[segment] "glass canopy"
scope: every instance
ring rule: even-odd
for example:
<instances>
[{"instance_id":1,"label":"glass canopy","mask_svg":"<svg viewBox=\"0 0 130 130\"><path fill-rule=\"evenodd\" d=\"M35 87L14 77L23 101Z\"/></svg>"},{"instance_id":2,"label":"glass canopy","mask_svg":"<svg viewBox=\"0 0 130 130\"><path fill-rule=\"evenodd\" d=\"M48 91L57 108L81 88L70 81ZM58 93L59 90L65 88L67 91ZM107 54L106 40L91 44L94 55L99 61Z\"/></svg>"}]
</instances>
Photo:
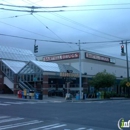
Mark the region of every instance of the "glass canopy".
<instances>
[{"instance_id":1,"label":"glass canopy","mask_svg":"<svg viewBox=\"0 0 130 130\"><path fill-rule=\"evenodd\" d=\"M12 60L25 61L35 60L36 59L33 53L29 50L27 50L16 48L4 46L0 46L0 58L3 59L8 59Z\"/></svg>"}]
</instances>

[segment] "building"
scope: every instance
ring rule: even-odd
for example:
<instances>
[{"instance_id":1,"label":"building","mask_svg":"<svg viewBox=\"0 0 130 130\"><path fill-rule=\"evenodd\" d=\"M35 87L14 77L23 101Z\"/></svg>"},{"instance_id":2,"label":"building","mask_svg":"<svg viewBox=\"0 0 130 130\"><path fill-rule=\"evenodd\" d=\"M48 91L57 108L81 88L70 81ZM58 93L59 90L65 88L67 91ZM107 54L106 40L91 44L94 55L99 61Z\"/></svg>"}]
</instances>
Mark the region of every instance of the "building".
<instances>
[{"instance_id":1,"label":"building","mask_svg":"<svg viewBox=\"0 0 130 130\"><path fill-rule=\"evenodd\" d=\"M78 78L78 70L73 67L69 65L65 65L56 63L45 62L37 61L35 56L31 51L27 50L20 49L11 47L0 46L0 92L3 93L13 93L17 94L17 91L20 90L34 91L38 91L42 92L44 96L48 96L48 92L52 90L54 90L58 92L59 91L63 90L63 86L67 83L69 82L69 77L74 78ZM69 73L67 72L71 70L74 73Z\"/></svg>"},{"instance_id":2,"label":"building","mask_svg":"<svg viewBox=\"0 0 130 130\"><path fill-rule=\"evenodd\" d=\"M114 88L117 93L118 93L122 90L121 89L119 85L119 81L123 78L125 78L127 77L126 60L121 59L114 57L109 56L96 53L88 51L81 51L81 64L82 82L82 87L87 89L87 85L88 81L87 80L91 78L99 72L103 72L105 70L107 72L115 75L117 79L117 84ZM75 51L73 52L68 52L55 54L49 55L45 55L37 57L38 60L46 62L60 63L65 65L69 65L73 67L78 70L79 70L79 64L80 60L79 55L80 54L79 51Z\"/></svg>"}]
</instances>

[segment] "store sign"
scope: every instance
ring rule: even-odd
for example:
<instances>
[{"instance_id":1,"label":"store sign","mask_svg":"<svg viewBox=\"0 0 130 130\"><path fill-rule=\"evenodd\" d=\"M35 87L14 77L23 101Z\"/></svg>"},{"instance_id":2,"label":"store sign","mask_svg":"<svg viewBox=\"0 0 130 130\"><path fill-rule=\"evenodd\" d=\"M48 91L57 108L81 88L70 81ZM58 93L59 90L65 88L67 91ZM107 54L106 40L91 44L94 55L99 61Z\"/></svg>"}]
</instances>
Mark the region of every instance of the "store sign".
<instances>
[{"instance_id":1,"label":"store sign","mask_svg":"<svg viewBox=\"0 0 130 130\"><path fill-rule=\"evenodd\" d=\"M108 57L101 56L94 54L86 52L85 54L85 58L87 58L97 60L106 62L110 62L110 58Z\"/></svg>"},{"instance_id":2,"label":"store sign","mask_svg":"<svg viewBox=\"0 0 130 130\"><path fill-rule=\"evenodd\" d=\"M77 73L71 73L61 72L60 75L62 77L79 77L79 74Z\"/></svg>"},{"instance_id":3,"label":"store sign","mask_svg":"<svg viewBox=\"0 0 130 130\"><path fill-rule=\"evenodd\" d=\"M71 53L69 54L64 54L60 55L52 56L43 57L43 61L53 61L60 60L73 59L79 58L79 53Z\"/></svg>"}]
</instances>

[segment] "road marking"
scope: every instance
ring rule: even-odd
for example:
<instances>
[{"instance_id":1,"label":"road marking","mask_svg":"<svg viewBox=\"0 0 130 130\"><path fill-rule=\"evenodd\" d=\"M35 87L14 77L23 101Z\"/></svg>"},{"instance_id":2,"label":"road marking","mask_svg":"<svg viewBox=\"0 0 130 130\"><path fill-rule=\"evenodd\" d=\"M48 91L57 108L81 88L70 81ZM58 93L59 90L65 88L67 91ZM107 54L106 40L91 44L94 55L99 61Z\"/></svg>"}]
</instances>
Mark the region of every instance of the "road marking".
<instances>
[{"instance_id":1,"label":"road marking","mask_svg":"<svg viewBox=\"0 0 130 130\"><path fill-rule=\"evenodd\" d=\"M6 102L4 103L11 104L24 104L26 102Z\"/></svg>"},{"instance_id":2,"label":"road marking","mask_svg":"<svg viewBox=\"0 0 130 130\"><path fill-rule=\"evenodd\" d=\"M48 130L57 128L66 126L66 124L62 124L62 125L55 126L48 128L42 129L44 130Z\"/></svg>"},{"instance_id":3,"label":"road marking","mask_svg":"<svg viewBox=\"0 0 130 130\"><path fill-rule=\"evenodd\" d=\"M19 123L8 125L0 126L0 130L2 130L14 128L18 127L23 126L34 124L40 123L44 121L33 120L35 121L24 122L20 123Z\"/></svg>"},{"instance_id":4,"label":"road marking","mask_svg":"<svg viewBox=\"0 0 130 130\"><path fill-rule=\"evenodd\" d=\"M39 102L6 102L4 103L11 104L35 104Z\"/></svg>"},{"instance_id":5,"label":"road marking","mask_svg":"<svg viewBox=\"0 0 130 130\"><path fill-rule=\"evenodd\" d=\"M77 128L79 129L74 129L77 130L83 130L87 128Z\"/></svg>"},{"instance_id":6,"label":"road marking","mask_svg":"<svg viewBox=\"0 0 130 130\"><path fill-rule=\"evenodd\" d=\"M60 124L58 123L56 124L55 124L44 126L36 128L30 129L31 130L38 130L44 128L55 126Z\"/></svg>"},{"instance_id":7,"label":"road marking","mask_svg":"<svg viewBox=\"0 0 130 130\"><path fill-rule=\"evenodd\" d=\"M5 106L11 105L9 104L0 103L0 105Z\"/></svg>"},{"instance_id":8,"label":"road marking","mask_svg":"<svg viewBox=\"0 0 130 130\"><path fill-rule=\"evenodd\" d=\"M16 118L4 119L0 120L0 123L9 122L19 120L25 119L23 118L18 118L20 117Z\"/></svg>"}]
</instances>

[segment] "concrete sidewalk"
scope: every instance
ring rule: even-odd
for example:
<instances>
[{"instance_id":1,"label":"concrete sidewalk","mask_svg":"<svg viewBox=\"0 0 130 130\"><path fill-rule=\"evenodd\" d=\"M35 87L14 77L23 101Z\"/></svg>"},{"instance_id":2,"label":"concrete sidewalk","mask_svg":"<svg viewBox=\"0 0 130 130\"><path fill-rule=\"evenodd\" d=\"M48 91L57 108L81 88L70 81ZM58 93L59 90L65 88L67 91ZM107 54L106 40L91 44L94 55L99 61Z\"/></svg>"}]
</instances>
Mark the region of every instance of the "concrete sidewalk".
<instances>
[{"instance_id":1,"label":"concrete sidewalk","mask_svg":"<svg viewBox=\"0 0 130 130\"><path fill-rule=\"evenodd\" d=\"M13 99L22 100L26 101L24 100L29 101L42 102L42 101L47 102L79 102L94 101L104 101L108 100L106 101L113 100L129 100L129 98L119 97L107 99L103 99L93 98L87 98L84 100L76 100L76 98L74 98L71 100L65 100L65 98L63 97L56 97L58 96L50 97L43 97L43 99L41 100L35 99L34 97L30 99L29 98L28 96L27 99L22 98L18 98L18 96L13 94L0 94L0 98Z\"/></svg>"}]
</instances>

